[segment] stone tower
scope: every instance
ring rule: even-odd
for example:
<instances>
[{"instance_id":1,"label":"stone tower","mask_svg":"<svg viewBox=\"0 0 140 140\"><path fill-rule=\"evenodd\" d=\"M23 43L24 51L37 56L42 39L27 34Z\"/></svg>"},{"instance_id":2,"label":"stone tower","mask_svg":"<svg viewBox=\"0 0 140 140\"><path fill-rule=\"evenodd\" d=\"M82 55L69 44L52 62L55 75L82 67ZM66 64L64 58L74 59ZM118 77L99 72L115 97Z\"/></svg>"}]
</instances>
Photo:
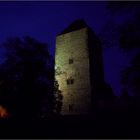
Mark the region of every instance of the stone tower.
<instances>
[{"instance_id":1,"label":"stone tower","mask_svg":"<svg viewBox=\"0 0 140 140\"><path fill-rule=\"evenodd\" d=\"M55 77L58 82L59 86L60 91L61 90L63 97L63 102L61 114L66 115L77 115L86 114L90 113L92 109L94 96L103 80L102 56L101 46L99 41L93 32L87 25L83 20L76 20L76 21L72 23L72 24L56 37L56 41L55 62Z\"/></svg>"}]
</instances>

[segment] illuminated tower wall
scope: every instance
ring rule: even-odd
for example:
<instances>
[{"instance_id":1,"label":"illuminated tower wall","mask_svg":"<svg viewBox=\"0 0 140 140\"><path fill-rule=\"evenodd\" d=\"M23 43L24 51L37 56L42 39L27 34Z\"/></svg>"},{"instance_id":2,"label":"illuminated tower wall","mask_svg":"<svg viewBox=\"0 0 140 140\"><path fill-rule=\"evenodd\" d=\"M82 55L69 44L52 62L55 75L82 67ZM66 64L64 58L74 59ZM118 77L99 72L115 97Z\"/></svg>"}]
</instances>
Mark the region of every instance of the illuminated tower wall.
<instances>
[{"instance_id":1,"label":"illuminated tower wall","mask_svg":"<svg viewBox=\"0 0 140 140\"><path fill-rule=\"evenodd\" d=\"M102 64L98 61L101 60L100 57L96 60L96 56L95 58L93 57L94 53L98 53L100 55L100 50L95 48L99 48L99 46L92 32L83 20L78 20L73 23L60 34L56 37L55 63L55 77L58 82L59 86L59 88L62 92L63 98L62 112L60 112L64 115L71 115L76 114L74 115L86 114L90 112L91 111L92 101L92 92L95 92L95 86L103 79L103 75L100 69L101 69ZM92 60L96 61L95 64ZM93 66L97 65L97 67L96 68ZM95 80L96 84L93 84ZM100 65L97 64L100 63Z\"/></svg>"}]
</instances>

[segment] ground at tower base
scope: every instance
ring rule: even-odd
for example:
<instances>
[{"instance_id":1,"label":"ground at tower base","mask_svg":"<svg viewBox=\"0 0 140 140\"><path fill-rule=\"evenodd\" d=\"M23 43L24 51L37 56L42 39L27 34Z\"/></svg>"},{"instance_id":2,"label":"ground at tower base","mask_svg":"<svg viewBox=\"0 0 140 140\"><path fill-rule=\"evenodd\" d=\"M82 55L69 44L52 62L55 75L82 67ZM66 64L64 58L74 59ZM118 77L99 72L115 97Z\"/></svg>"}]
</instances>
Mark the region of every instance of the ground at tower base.
<instances>
[{"instance_id":1,"label":"ground at tower base","mask_svg":"<svg viewBox=\"0 0 140 140\"><path fill-rule=\"evenodd\" d=\"M53 139L62 138L81 138L79 139L86 138L139 138L140 136L139 129L140 123L139 119L140 115L133 112L129 113L123 112L115 112L109 113L105 112L107 113L99 113L94 116L64 116L52 118L48 118L44 120L33 121L17 120L10 120L2 122L1 123L1 138L34 138L32 139L41 138L49 138Z\"/></svg>"}]
</instances>

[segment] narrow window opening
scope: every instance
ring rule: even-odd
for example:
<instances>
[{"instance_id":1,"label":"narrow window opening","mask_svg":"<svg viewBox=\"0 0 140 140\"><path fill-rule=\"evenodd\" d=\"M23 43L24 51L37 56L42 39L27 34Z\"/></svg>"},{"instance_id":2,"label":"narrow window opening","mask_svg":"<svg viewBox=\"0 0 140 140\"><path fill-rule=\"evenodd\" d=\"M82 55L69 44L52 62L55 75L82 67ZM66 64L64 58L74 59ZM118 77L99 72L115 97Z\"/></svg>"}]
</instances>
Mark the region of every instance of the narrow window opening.
<instances>
[{"instance_id":1,"label":"narrow window opening","mask_svg":"<svg viewBox=\"0 0 140 140\"><path fill-rule=\"evenodd\" d=\"M73 111L74 109L74 105L73 104L69 104L69 111Z\"/></svg>"},{"instance_id":2,"label":"narrow window opening","mask_svg":"<svg viewBox=\"0 0 140 140\"><path fill-rule=\"evenodd\" d=\"M74 84L74 79L70 79L71 84Z\"/></svg>"},{"instance_id":3,"label":"narrow window opening","mask_svg":"<svg viewBox=\"0 0 140 140\"><path fill-rule=\"evenodd\" d=\"M68 86L70 83L69 79L66 80Z\"/></svg>"},{"instance_id":4,"label":"narrow window opening","mask_svg":"<svg viewBox=\"0 0 140 140\"><path fill-rule=\"evenodd\" d=\"M72 64L73 63L73 59L69 59L69 64Z\"/></svg>"},{"instance_id":5,"label":"narrow window opening","mask_svg":"<svg viewBox=\"0 0 140 140\"><path fill-rule=\"evenodd\" d=\"M71 85L74 84L74 79L67 79L66 81L67 85Z\"/></svg>"}]
</instances>

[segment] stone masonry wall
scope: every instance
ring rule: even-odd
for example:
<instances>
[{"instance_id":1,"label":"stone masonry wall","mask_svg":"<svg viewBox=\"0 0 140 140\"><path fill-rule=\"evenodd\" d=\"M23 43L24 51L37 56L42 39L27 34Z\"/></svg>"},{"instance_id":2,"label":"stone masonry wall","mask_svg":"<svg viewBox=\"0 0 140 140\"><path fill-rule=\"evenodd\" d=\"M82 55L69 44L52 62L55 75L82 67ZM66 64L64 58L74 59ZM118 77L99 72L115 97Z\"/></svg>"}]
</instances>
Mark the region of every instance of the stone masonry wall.
<instances>
[{"instance_id":1,"label":"stone masonry wall","mask_svg":"<svg viewBox=\"0 0 140 140\"><path fill-rule=\"evenodd\" d=\"M70 115L75 114L79 115L81 114L85 114L89 112L91 101L90 93L91 87L90 83L89 62L88 42L88 28L82 28L82 29L71 32L57 36L56 41L55 63L55 77L58 81L60 90L61 90L63 95L63 99L62 114L65 115ZM68 79L70 78L74 79L74 83L68 85L67 83L67 79ZM69 65L69 59L73 59L73 63Z\"/></svg>"}]
</instances>

